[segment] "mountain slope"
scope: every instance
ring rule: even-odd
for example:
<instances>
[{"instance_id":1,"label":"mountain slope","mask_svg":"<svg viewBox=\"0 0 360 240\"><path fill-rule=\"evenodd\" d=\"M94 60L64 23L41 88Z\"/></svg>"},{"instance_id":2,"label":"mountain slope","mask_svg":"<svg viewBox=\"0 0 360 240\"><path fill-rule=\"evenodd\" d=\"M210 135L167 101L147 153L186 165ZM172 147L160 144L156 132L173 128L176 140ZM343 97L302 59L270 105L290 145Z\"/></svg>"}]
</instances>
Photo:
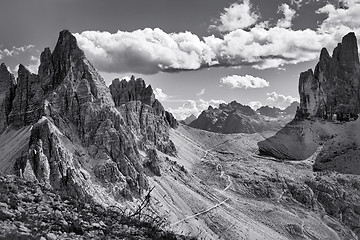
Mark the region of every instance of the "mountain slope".
<instances>
[{"instance_id":1,"label":"mountain slope","mask_svg":"<svg viewBox=\"0 0 360 240\"><path fill-rule=\"evenodd\" d=\"M355 233L359 235L357 227L359 217L355 203L360 199L359 193L353 184L358 184L360 180L358 176L314 173L312 169L312 162L316 155L300 162L279 162L272 158L257 156L257 142L265 138L260 133L248 134L219 134L192 128L181 124L179 128L171 130L171 138L178 148L178 157L170 157L159 155L167 170L163 172L162 176L151 179L151 185L155 186L153 203L157 210L168 213L171 226L179 232L189 233L207 239L357 239Z\"/></svg>"}]
</instances>

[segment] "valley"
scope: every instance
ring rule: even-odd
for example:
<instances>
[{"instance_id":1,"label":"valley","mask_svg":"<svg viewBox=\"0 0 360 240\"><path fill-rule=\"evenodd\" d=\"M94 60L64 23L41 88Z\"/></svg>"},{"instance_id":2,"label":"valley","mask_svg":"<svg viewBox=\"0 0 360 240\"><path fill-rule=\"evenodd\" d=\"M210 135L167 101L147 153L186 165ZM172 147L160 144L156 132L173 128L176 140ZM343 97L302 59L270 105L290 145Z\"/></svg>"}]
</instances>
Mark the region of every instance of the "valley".
<instances>
[{"instance_id":1,"label":"valley","mask_svg":"<svg viewBox=\"0 0 360 240\"><path fill-rule=\"evenodd\" d=\"M359 176L333 173L314 173L311 168L317 153L302 161L280 161L267 157L258 156L257 142L275 133L268 132L263 135L258 133L252 134L216 134L181 125L177 129L171 131L171 138L178 147L178 157L163 158L162 177L155 177L149 184L155 186L154 193L154 202L161 202L153 205L160 213L167 213L172 227L180 233L185 233L205 239L357 239L357 220L359 216L356 212L355 200L359 200L360 195L351 186L360 184ZM186 172L180 171L179 165L185 167ZM340 203L338 197L344 197L348 196Z\"/></svg>"}]
</instances>

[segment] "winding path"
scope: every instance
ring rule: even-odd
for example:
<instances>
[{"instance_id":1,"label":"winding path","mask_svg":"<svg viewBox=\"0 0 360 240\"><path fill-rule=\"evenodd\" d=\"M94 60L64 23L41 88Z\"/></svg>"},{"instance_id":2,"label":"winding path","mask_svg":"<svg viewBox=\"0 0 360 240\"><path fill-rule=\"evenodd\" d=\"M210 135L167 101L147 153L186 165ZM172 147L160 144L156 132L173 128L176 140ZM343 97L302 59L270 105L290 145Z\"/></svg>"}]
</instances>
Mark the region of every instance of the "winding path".
<instances>
[{"instance_id":1,"label":"winding path","mask_svg":"<svg viewBox=\"0 0 360 240\"><path fill-rule=\"evenodd\" d=\"M221 202L218 203L209 208L192 215L186 217L170 225L171 227L188 220L194 218L198 216L206 213L226 203L226 202L231 199L229 197L227 198ZM236 137L224 141L218 144L207 149L206 149L204 154L200 159L200 161L203 161L209 153L212 150L228 142L236 139L240 137L241 136L236 136ZM228 185L222 190L219 192L222 193L222 194L226 192L232 185L233 184L230 176L225 174L224 170L223 172L222 170L220 175L221 177L226 176L228 181Z\"/></svg>"}]
</instances>

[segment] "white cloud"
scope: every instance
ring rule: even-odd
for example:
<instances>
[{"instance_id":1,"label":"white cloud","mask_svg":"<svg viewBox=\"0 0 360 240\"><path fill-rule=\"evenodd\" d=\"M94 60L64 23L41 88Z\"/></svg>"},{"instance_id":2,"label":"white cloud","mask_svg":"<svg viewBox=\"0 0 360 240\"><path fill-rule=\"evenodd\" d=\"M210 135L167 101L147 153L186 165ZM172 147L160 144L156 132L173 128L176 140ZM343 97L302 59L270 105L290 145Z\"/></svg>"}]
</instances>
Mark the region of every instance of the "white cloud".
<instances>
[{"instance_id":1,"label":"white cloud","mask_svg":"<svg viewBox=\"0 0 360 240\"><path fill-rule=\"evenodd\" d=\"M253 110L257 110L258 109L262 106L263 106L261 102L257 101L252 101L247 104L247 105L251 107Z\"/></svg>"},{"instance_id":2,"label":"white cloud","mask_svg":"<svg viewBox=\"0 0 360 240\"><path fill-rule=\"evenodd\" d=\"M318 32L322 34L329 33L335 41L341 39L341 37L351 31L354 31L359 37L360 33L360 0L345 0L341 2L343 6L342 8L336 8L333 4L328 4L316 11L321 14L326 14L327 17L322 23L319 27Z\"/></svg>"},{"instance_id":3,"label":"white cloud","mask_svg":"<svg viewBox=\"0 0 360 240\"><path fill-rule=\"evenodd\" d=\"M261 78L252 76L250 75L241 76L235 75L230 76L224 77L220 79L220 83L226 85L230 86L232 88L242 88L246 89L251 88L262 88L270 86L269 82Z\"/></svg>"},{"instance_id":4,"label":"white cloud","mask_svg":"<svg viewBox=\"0 0 360 240\"><path fill-rule=\"evenodd\" d=\"M299 102L299 99L295 97L282 95L283 94L278 94L275 92L271 92L273 93L267 93L268 98L267 99L269 106L276 107L283 109L284 109L289 106L292 102L297 101Z\"/></svg>"},{"instance_id":5,"label":"white cloud","mask_svg":"<svg viewBox=\"0 0 360 240\"><path fill-rule=\"evenodd\" d=\"M205 93L205 88L201 89L198 93L195 94L198 96L204 95Z\"/></svg>"},{"instance_id":6,"label":"white cloud","mask_svg":"<svg viewBox=\"0 0 360 240\"><path fill-rule=\"evenodd\" d=\"M165 94L161 88L155 88L153 91L155 95L155 96L159 101L163 101L168 99L169 97L166 93Z\"/></svg>"},{"instance_id":7,"label":"white cloud","mask_svg":"<svg viewBox=\"0 0 360 240\"><path fill-rule=\"evenodd\" d=\"M9 57L10 57L14 55L18 55L24 52L25 52L30 49L34 48L34 45L23 45L25 46L18 47L14 46L10 49L4 48L6 49L0 50L0 53L2 53Z\"/></svg>"},{"instance_id":8,"label":"white cloud","mask_svg":"<svg viewBox=\"0 0 360 240\"><path fill-rule=\"evenodd\" d=\"M210 28L214 28L222 32L227 32L232 31L238 29L245 29L255 25L260 16L256 13L252 11L252 6L249 0L243 0L243 3L235 3L231 4L228 8L225 8L223 13L221 14L217 25L210 26Z\"/></svg>"},{"instance_id":9,"label":"white cloud","mask_svg":"<svg viewBox=\"0 0 360 240\"><path fill-rule=\"evenodd\" d=\"M189 32L174 33L168 34L158 28L153 29L148 28L141 30L137 30L133 32L127 32L119 31L113 34L108 32L90 31L86 31L79 34L74 34L78 41L79 46L84 50L87 56L101 71L110 72L132 72L148 74L152 74L161 71L168 71L180 69L185 70L191 70L198 69L204 65L212 65L213 54L210 48L197 36Z\"/></svg>"},{"instance_id":10,"label":"white cloud","mask_svg":"<svg viewBox=\"0 0 360 240\"><path fill-rule=\"evenodd\" d=\"M296 5L297 8L300 8L302 5L303 0L291 0L291 5Z\"/></svg>"},{"instance_id":11,"label":"white cloud","mask_svg":"<svg viewBox=\"0 0 360 240\"><path fill-rule=\"evenodd\" d=\"M87 56L100 71L112 73L125 73L129 72L151 74L163 71L171 71L192 70L214 66L233 66L250 65L258 69L275 68L280 68L286 64L295 64L317 59L322 47L334 48L344 35L353 30L360 37L360 0L345 0L342 9L329 3L316 12L325 15L325 19L315 30L309 29L292 30L291 21L297 13L286 4L281 5L279 9L285 16L278 21L276 26L271 26L268 21L257 22L259 17L252 9L249 0L233 4L224 10L219 19L216 28L224 32L219 36L212 35L201 38L191 32L167 33L158 28L152 29L148 28L131 32L118 31L117 33L90 31L75 34L80 47L84 50ZM302 4L308 1L294 1L293 4Z\"/></svg>"},{"instance_id":12,"label":"white cloud","mask_svg":"<svg viewBox=\"0 0 360 240\"><path fill-rule=\"evenodd\" d=\"M214 100L214 99L207 101L200 99L196 101L194 100L188 100L181 106L175 109L170 108L166 110L172 113L175 117L175 118L179 120L183 120L189 116L193 114L193 115L198 116L201 112L205 110L210 106L214 107L218 107L220 103L226 103L225 101L221 100Z\"/></svg>"},{"instance_id":13,"label":"white cloud","mask_svg":"<svg viewBox=\"0 0 360 240\"><path fill-rule=\"evenodd\" d=\"M40 59L34 56L31 56L31 61L34 62L28 65L26 65L26 68L32 73L33 73L37 74L38 72L38 68L40 64Z\"/></svg>"},{"instance_id":14,"label":"white cloud","mask_svg":"<svg viewBox=\"0 0 360 240\"><path fill-rule=\"evenodd\" d=\"M286 28L290 28L292 25L292 21L295 16L296 12L295 10L290 8L288 4L284 3L283 4L279 6L279 10L278 11L283 13L284 14L284 18L278 20L277 25L279 27Z\"/></svg>"}]
</instances>

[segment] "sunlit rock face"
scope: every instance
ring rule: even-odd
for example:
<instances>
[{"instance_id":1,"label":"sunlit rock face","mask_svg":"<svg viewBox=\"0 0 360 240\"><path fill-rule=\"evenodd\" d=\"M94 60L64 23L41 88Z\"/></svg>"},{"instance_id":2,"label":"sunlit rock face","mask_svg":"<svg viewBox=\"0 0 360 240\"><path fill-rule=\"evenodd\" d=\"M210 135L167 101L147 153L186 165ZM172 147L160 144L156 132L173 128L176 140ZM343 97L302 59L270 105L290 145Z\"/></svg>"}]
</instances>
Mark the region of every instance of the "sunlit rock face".
<instances>
[{"instance_id":1,"label":"sunlit rock face","mask_svg":"<svg viewBox=\"0 0 360 240\"><path fill-rule=\"evenodd\" d=\"M300 74L299 84L300 106L297 112L297 119L303 119L309 117L318 117L326 119L348 120L355 119L360 111L360 92L359 88L360 74L360 67L358 53L357 40L354 33L348 33L342 40L334 50L332 57L324 47L321 51L319 61L313 72L311 69Z\"/></svg>"},{"instance_id":2,"label":"sunlit rock face","mask_svg":"<svg viewBox=\"0 0 360 240\"><path fill-rule=\"evenodd\" d=\"M96 196L98 190L93 183L110 184L118 189L115 195L120 195L127 198L140 193L148 187L148 183L144 163L147 158L146 152L152 148L167 154L176 155L176 150L174 144L169 138L169 128L177 126L177 122L170 113L166 112L160 102L156 99L151 86L147 86L142 79L133 79L129 82L121 82L115 79L109 90L103 79L92 65L86 58L82 50L78 47L76 39L68 30L60 32L57 44L53 52L47 47L41 55L38 74L32 74L23 65L19 66L17 83L4 64L0 68L0 134L7 129L18 128L31 125L32 127L28 150L23 152L16 162L14 167L17 174L29 179L35 179L57 190L66 191L70 194L78 196Z\"/></svg>"}]
</instances>

